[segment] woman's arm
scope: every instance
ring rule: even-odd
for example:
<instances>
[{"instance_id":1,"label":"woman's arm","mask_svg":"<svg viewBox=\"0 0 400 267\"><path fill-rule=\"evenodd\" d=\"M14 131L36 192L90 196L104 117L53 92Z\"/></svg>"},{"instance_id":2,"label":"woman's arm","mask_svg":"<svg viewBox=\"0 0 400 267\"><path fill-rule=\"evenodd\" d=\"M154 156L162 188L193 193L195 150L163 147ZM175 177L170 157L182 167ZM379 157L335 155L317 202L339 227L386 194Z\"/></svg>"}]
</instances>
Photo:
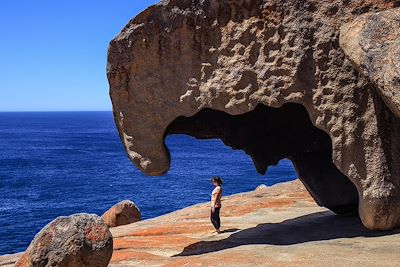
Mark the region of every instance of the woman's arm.
<instances>
[{"instance_id":1,"label":"woman's arm","mask_svg":"<svg viewBox=\"0 0 400 267\"><path fill-rule=\"evenodd\" d=\"M214 213L215 212L216 198L213 196L211 204L212 212Z\"/></svg>"},{"instance_id":2,"label":"woman's arm","mask_svg":"<svg viewBox=\"0 0 400 267\"><path fill-rule=\"evenodd\" d=\"M217 187L215 191L214 193L213 191L212 203L211 201L212 212L215 212L215 207L217 200L221 197L220 194L221 196L221 191L220 187Z\"/></svg>"}]
</instances>

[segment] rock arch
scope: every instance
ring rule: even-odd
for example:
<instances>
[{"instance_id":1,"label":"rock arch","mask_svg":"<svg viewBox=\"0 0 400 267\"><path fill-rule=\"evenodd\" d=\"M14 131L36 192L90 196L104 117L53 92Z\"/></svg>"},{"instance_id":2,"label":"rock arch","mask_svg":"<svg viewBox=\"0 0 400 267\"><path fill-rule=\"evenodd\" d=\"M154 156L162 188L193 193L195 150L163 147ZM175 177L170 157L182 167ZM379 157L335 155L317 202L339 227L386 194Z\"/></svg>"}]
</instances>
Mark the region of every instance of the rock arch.
<instances>
[{"instance_id":1,"label":"rock arch","mask_svg":"<svg viewBox=\"0 0 400 267\"><path fill-rule=\"evenodd\" d=\"M116 124L129 157L145 173L151 175L161 175L169 169L169 156L163 142L166 129L179 117L191 117L203 110L210 109L233 115L245 114L257 109L260 104L270 108L279 108L288 103L297 103L306 109L313 125L327 134L332 142L332 163L356 186L359 197L358 211L364 224L369 229L390 229L400 224L400 120L386 106L372 84L353 67L341 49L339 43L340 27L362 13L372 10L379 11L399 5L398 1L375 0L356 0L352 1L332 0L255 0L251 1L235 0L182 0L168 0L149 8L132 20L110 44L107 71ZM262 170L262 160L257 157L256 166ZM342 188L332 188L338 194L342 193ZM304 161L299 166L308 165Z\"/></svg>"},{"instance_id":2,"label":"rock arch","mask_svg":"<svg viewBox=\"0 0 400 267\"><path fill-rule=\"evenodd\" d=\"M224 112L211 109L204 109L190 117L177 117L167 128L165 134L187 134L202 139L220 138L225 144L235 149L240 149L246 152L252 158L258 172L262 174L266 173L268 166L275 165L282 159L287 158L291 160L301 180L319 205L324 206L340 214L356 213L358 205L358 194L356 188L351 182L332 162L332 145L330 137L323 131L315 127L312 123L305 108L299 104L287 103L279 108L270 108L260 103L253 111L238 115L230 115Z\"/></svg>"}]
</instances>

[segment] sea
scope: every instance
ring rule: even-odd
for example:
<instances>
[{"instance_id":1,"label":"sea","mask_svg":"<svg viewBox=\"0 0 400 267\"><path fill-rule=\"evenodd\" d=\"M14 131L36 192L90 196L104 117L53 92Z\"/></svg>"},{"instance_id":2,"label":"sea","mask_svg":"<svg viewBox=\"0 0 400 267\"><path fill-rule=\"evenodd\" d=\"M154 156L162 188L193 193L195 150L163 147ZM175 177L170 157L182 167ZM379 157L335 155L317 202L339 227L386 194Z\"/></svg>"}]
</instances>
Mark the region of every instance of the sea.
<instances>
[{"instance_id":1,"label":"sea","mask_svg":"<svg viewBox=\"0 0 400 267\"><path fill-rule=\"evenodd\" d=\"M141 209L143 219L156 217L194 204L208 201L213 188L210 179L217 174L224 179L224 196L253 190L260 184L270 185L295 179L296 175L290 161L284 159L276 166L270 167L266 175L261 175L256 172L250 157L242 151L232 149L224 145L219 139L205 140L198 140L186 135L171 135L164 140L171 153L171 169L166 175L158 177L149 177L142 174L129 160L120 141L111 112L18 112L14 113L0 113L0 255L24 251L38 231L58 216L80 213L94 213L100 215L116 203L126 199L132 200Z\"/></svg>"}]
</instances>

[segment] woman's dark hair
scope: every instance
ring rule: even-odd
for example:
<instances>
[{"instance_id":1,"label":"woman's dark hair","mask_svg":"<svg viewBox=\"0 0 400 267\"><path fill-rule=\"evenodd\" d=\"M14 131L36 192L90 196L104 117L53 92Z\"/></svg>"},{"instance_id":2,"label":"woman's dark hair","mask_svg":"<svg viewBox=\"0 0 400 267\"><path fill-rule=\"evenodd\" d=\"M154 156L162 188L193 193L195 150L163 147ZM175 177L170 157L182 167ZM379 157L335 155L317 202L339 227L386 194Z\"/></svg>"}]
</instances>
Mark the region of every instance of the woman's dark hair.
<instances>
[{"instance_id":1,"label":"woman's dark hair","mask_svg":"<svg viewBox=\"0 0 400 267\"><path fill-rule=\"evenodd\" d=\"M212 182L216 182L218 185L222 185L223 183L222 179L218 176L216 176L212 178Z\"/></svg>"}]
</instances>

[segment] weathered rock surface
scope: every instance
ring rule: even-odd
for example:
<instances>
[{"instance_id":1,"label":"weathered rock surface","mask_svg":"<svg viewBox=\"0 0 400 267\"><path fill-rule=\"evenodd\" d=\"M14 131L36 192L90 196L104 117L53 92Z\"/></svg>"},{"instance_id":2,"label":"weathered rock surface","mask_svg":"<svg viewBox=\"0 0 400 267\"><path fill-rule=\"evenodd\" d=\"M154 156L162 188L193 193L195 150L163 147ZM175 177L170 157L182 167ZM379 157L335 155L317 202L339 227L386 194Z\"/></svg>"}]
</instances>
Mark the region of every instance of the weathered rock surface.
<instances>
[{"instance_id":1,"label":"weathered rock surface","mask_svg":"<svg viewBox=\"0 0 400 267\"><path fill-rule=\"evenodd\" d=\"M300 181L281 184L251 192L223 198L223 206L221 210L222 234L217 236L210 234L213 230L209 217L209 203L200 204L153 219L111 229L114 239L114 252L110 266L120 267L137 266L319 266L358 266L362 267L397 266L400 259L400 230L388 232L371 232L365 229L357 216L351 217L338 216L324 208L317 206Z\"/></svg>"},{"instance_id":2,"label":"weathered rock surface","mask_svg":"<svg viewBox=\"0 0 400 267\"><path fill-rule=\"evenodd\" d=\"M114 227L128 224L136 222L141 220L141 215L140 210L132 201L128 200L125 200L118 203L112 207L107 211L101 217L106 224L110 227Z\"/></svg>"},{"instance_id":3,"label":"weathered rock surface","mask_svg":"<svg viewBox=\"0 0 400 267\"><path fill-rule=\"evenodd\" d=\"M387 105L397 117L400 117L400 20L400 8L396 8L381 12L375 12L364 14L358 17L353 21L344 25L341 29L340 42L341 46L351 62L359 71L371 80L378 90L381 96Z\"/></svg>"},{"instance_id":4,"label":"weathered rock surface","mask_svg":"<svg viewBox=\"0 0 400 267\"><path fill-rule=\"evenodd\" d=\"M352 1L332 0L276 0L270 1L252 0L206 1L194 0L170 0L151 7L132 20L110 44L107 71L116 124L130 159L144 172L150 175L161 175L169 169L170 155L164 143L167 134L184 133L200 138L220 138L228 145L236 149L242 149L251 156L258 171L264 174L270 164L276 164L280 159L289 158L294 164L301 180L319 205L325 206L338 213L349 213L358 211L364 225L370 229L390 229L400 225L400 120L387 107L369 80L357 71L346 57L339 45L340 27L369 11L380 11L396 7L400 2L384 0L356 0Z\"/></svg>"},{"instance_id":5,"label":"weathered rock surface","mask_svg":"<svg viewBox=\"0 0 400 267\"><path fill-rule=\"evenodd\" d=\"M46 266L79 267L98 267L107 266L111 258L113 250L113 242L111 233L108 226L103 222L99 216L86 214L79 214L66 217L60 217L52 221L37 234L26 251L14 266L19 267L42 267Z\"/></svg>"},{"instance_id":6,"label":"weathered rock surface","mask_svg":"<svg viewBox=\"0 0 400 267\"><path fill-rule=\"evenodd\" d=\"M0 266L3 267L14 267L15 264L18 260L23 254L24 253L14 253L16 254L12 254L4 255L0 256Z\"/></svg>"},{"instance_id":7,"label":"weathered rock surface","mask_svg":"<svg viewBox=\"0 0 400 267\"><path fill-rule=\"evenodd\" d=\"M261 184L255 188L256 191L261 190L263 190L268 187L264 184Z\"/></svg>"},{"instance_id":8,"label":"weathered rock surface","mask_svg":"<svg viewBox=\"0 0 400 267\"><path fill-rule=\"evenodd\" d=\"M400 230L385 232L371 232L365 229L358 217L347 217L337 216L324 208L318 207L299 181L294 181L251 192L223 198L223 207L221 211L222 227L223 233L218 236L211 235L212 226L209 220L209 203L200 204L156 218L110 229L114 242L114 252L109 267L150 266L321 266L356 267L397 266L400 259ZM3 257L0 257L0 267L3 262ZM4 260L10 262L11 255Z\"/></svg>"}]
</instances>

